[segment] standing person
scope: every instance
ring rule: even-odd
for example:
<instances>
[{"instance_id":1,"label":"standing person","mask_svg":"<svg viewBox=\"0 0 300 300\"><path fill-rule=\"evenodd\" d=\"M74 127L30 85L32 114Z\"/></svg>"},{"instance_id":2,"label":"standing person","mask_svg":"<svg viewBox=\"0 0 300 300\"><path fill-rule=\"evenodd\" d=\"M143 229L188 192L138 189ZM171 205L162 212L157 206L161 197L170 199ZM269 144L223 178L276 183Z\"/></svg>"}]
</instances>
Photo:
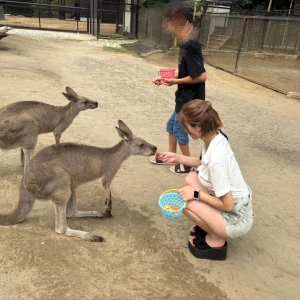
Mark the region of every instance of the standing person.
<instances>
[{"instance_id":1,"label":"standing person","mask_svg":"<svg viewBox=\"0 0 300 300\"><path fill-rule=\"evenodd\" d=\"M204 67L204 63L201 46L197 38L197 33L192 24L193 20L193 11L186 1L179 0L173 0L166 5L164 11L164 21L166 30L174 36L180 44L179 65L174 79L164 79L164 84L170 86L177 84L178 88L175 94L175 110L167 123L166 129L169 134L169 151L176 153L177 143L183 155L190 156L189 139L187 132L180 123L178 119L178 114L181 110L183 105L194 99L198 99L205 100L205 82L207 78L206 71ZM177 164L169 169L176 174L186 174L190 172L191 168L184 164ZM153 164L165 164L157 156L154 156L149 159ZM162 85L162 77L158 77L153 80L154 85Z\"/></svg>"},{"instance_id":2,"label":"standing person","mask_svg":"<svg viewBox=\"0 0 300 300\"><path fill-rule=\"evenodd\" d=\"M183 188L179 190L179 194L187 204L184 212L187 217L196 224L191 230L189 240L189 248L192 254L198 258L204 258L216 260L225 260L227 252L227 239L240 237L247 233L251 228L253 224L254 218L252 207L252 192L243 177L240 169L233 152L227 139L220 131L222 123L218 114L212 107L208 101L204 101L194 100L185 105L179 115L180 121L186 129L190 136L195 140L200 139L204 142L201 161L198 157L189 157L170 152L160 153L159 158L165 163L180 163L193 167L199 166L198 173L192 172L186 176Z\"/></svg>"}]
</instances>

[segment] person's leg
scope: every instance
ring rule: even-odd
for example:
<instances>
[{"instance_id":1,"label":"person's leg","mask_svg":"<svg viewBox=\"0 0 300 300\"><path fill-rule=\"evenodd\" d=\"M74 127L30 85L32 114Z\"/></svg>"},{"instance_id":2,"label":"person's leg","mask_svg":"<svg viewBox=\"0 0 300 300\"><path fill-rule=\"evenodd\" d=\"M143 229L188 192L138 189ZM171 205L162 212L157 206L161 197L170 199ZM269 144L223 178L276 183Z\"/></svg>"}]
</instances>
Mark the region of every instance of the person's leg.
<instances>
[{"instance_id":1,"label":"person's leg","mask_svg":"<svg viewBox=\"0 0 300 300\"><path fill-rule=\"evenodd\" d=\"M168 121L166 126L166 130L169 134L169 152L173 152L176 153L177 147L177 143L174 136L174 126L176 114L175 110L170 117ZM150 158L150 162L154 163L155 164L164 164L164 163L160 161L156 155L155 155Z\"/></svg>"},{"instance_id":2,"label":"person's leg","mask_svg":"<svg viewBox=\"0 0 300 300\"><path fill-rule=\"evenodd\" d=\"M200 201L201 202L194 200L189 200L186 207L184 211L185 215L198 225L200 227L207 232L206 241L207 244L212 247L222 247L228 237L226 233L225 227L221 213L217 210L210 206Z\"/></svg>"},{"instance_id":3,"label":"person's leg","mask_svg":"<svg viewBox=\"0 0 300 300\"><path fill-rule=\"evenodd\" d=\"M173 134L169 133L169 152L173 152L176 153L177 149L177 143L175 139Z\"/></svg>"},{"instance_id":4,"label":"person's leg","mask_svg":"<svg viewBox=\"0 0 300 300\"><path fill-rule=\"evenodd\" d=\"M190 156L190 153L189 144L179 144L180 149L183 155L188 156Z\"/></svg>"},{"instance_id":5,"label":"person's leg","mask_svg":"<svg viewBox=\"0 0 300 300\"><path fill-rule=\"evenodd\" d=\"M184 128L180 123L178 119L178 114L176 114L175 117L173 134L175 139L179 145L181 151L183 155L188 156L190 156L189 141L189 139L188 134ZM183 173L187 173L191 170L185 166L181 164L176 166L175 166L170 169L173 172L181 174Z\"/></svg>"},{"instance_id":6,"label":"person's leg","mask_svg":"<svg viewBox=\"0 0 300 300\"><path fill-rule=\"evenodd\" d=\"M184 182L184 186L191 186L196 189L198 189L202 192L208 193L207 187L206 189L202 184L201 184L199 180L198 175L196 172L191 172L185 177Z\"/></svg>"},{"instance_id":7,"label":"person's leg","mask_svg":"<svg viewBox=\"0 0 300 300\"><path fill-rule=\"evenodd\" d=\"M185 215L201 228L208 233L206 237L206 241L209 246L214 247L219 247L223 246L227 237L224 224L223 219L219 211L204 203L200 201L192 200L187 202L187 206L184 211ZM203 192L208 193L207 189L203 186L201 184L196 173L191 171L186 177L184 181L184 186L188 185Z\"/></svg>"}]
</instances>

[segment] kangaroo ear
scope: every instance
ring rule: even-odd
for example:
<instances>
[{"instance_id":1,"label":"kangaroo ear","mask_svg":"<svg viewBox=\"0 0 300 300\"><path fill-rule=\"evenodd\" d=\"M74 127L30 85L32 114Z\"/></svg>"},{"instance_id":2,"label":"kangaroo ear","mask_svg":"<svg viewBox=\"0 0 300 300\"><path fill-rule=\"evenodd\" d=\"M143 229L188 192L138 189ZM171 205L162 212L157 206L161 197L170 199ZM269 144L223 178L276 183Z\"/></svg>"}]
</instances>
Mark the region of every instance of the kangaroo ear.
<instances>
[{"instance_id":1,"label":"kangaroo ear","mask_svg":"<svg viewBox=\"0 0 300 300\"><path fill-rule=\"evenodd\" d=\"M77 98L74 98L74 96L63 92L61 93L70 101L75 102L73 103L77 102Z\"/></svg>"},{"instance_id":2,"label":"kangaroo ear","mask_svg":"<svg viewBox=\"0 0 300 300\"><path fill-rule=\"evenodd\" d=\"M131 136L129 135L128 134L128 133L117 127L115 127L118 133L118 134L122 140L126 140L129 141L131 140Z\"/></svg>"},{"instance_id":3,"label":"kangaroo ear","mask_svg":"<svg viewBox=\"0 0 300 300\"><path fill-rule=\"evenodd\" d=\"M77 93L71 88L70 87L66 87L65 89L68 95L69 94L75 96L73 97L78 97Z\"/></svg>"},{"instance_id":4,"label":"kangaroo ear","mask_svg":"<svg viewBox=\"0 0 300 300\"><path fill-rule=\"evenodd\" d=\"M66 91L67 92L62 94L68 99L68 100L73 102L77 102L79 98L75 91L71 88L70 87L66 87L65 89Z\"/></svg>"},{"instance_id":5,"label":"kangaroo ear","mask_svg":"<svg viewBox=\"0 0 300 300\"><path fill-rule=\"evenodd\" d=\"M127 133L128 135L132 136L133 134L132 132L126 124L121 120L118 121L119 127L122 131Z\"/></svg>"}]
</instances>

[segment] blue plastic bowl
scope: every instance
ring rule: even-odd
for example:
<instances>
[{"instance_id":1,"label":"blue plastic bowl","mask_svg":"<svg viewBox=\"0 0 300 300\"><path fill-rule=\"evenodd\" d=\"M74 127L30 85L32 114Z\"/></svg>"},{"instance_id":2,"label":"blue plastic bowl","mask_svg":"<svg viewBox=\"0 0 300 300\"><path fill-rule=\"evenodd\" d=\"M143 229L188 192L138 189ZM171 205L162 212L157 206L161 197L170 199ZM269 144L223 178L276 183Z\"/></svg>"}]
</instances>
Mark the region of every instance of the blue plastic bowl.
<instances>
[{"instance_id":1,"label":"blue plastic bowl","mask_svg":"<svg viewBox=\"0 0 300 300\"><path fill-rule=\"evenodd\" d=\"M161 207L164 217L169 220L178 220L182 215L184 207L185 209L186 204L178 193L173 190L170 190L165 192L160 196L159 201L159 206ZM180 208L179 210L175 211L168 210L163 207L167 205L174 206L179 206Z\"/></svg>"}]
</instances>

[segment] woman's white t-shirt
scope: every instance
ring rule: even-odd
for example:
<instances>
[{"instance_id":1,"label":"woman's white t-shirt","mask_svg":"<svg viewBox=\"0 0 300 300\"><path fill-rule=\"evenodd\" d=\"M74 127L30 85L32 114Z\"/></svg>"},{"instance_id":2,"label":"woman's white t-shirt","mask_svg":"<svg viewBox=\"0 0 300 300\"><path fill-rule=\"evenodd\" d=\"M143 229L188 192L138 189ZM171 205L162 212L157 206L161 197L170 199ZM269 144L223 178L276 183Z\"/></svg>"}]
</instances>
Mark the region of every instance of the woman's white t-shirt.
<instances>
[{"instance_id":1,"label":"woman's white t-shirt","mask_svg":"<svg viewBox=\"0 0 300 300\"><path fill-rule=\"evenodd\" d=\"M242 198L247 196L249 192L248 187L244 180L239 167L229 143L225 137L220 132L211 142L207 150L205 144L202 150L202 157L201 164L198 169L198 177L202 185L208 189L208 191L217 197L221 197L231 191L234 199L237 198Z\"/></svg>"}]
</instances>

